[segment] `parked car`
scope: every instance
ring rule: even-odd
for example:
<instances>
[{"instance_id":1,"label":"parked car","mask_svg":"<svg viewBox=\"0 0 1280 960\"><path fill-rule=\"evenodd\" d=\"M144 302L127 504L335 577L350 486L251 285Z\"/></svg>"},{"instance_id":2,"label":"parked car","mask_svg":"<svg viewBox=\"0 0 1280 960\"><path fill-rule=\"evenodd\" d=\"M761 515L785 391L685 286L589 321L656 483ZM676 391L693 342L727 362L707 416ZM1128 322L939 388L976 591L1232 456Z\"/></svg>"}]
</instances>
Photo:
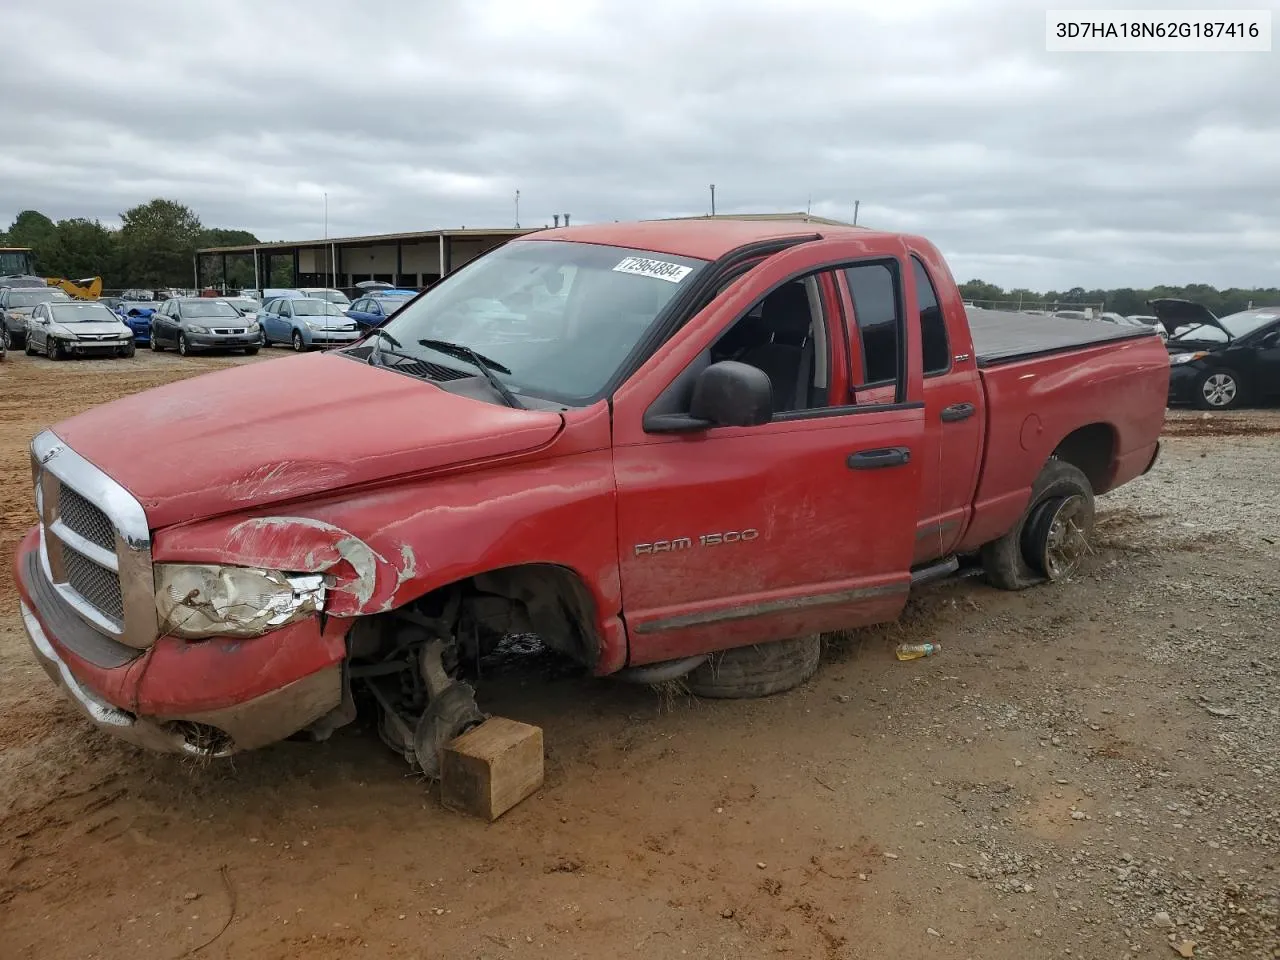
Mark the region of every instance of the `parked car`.
<instances>
[{"instance_id":1,"label":"parked car","mask_svg":"<svg viewBox=\"0 0 1280 960\"><path fill-rule=\"evenodd\" d=\"M133 332L136 345L149 345L151 337L151 317L160 306L159 302L131 301L124 301L114 310Z\"/></svg>"},{"instance_id":2,"label":"parked car","mask_svg":"<svg viewBox=\"0 0 1280 960\"><path fill-rule=\"evenodd\" d=\"M308 297L321 299L333 304L345 312L351 306L351 300L340 290L329 288L302 288L300 292Z\"/></svg>"},{"instance_id":3,"label":"parked car","mask_svg":"<svg viewBox=\"0 0 1280 960\"><path fill-rule=\"evenodd\" d=\"M28 321L35 307L41 303L58 302L68 302L71 298L60 290L45 286L40 287L12 287L0 288L0 313L10 346L15 349L24 345L26 339Z\"/></svg>"},{"instance_id":4,"label":"parked car","mask_svg":"<svg viewBox=\"0 0 1280 960\"><path fill-rule=\"evenodd\" d=\"M482 719L471 684L479 655L511 633L532 633L594 674L641 682L678 677L705 697L771 694L803 682L818 669L821 632L888 621L900 615L912 586L956 572L962 557L979 557L991 582L1008 590L1073 577L1087 553L1096 497L1148 471L1157 457L1171 366L1157 338L1130 328L965 309L941 253L921 237L787 221L689 220L549 229L503 244L444 280L356 345L262 368L230 368L95 406L39 434L30 447L42 517L22 541L14 563L23 619L36 659L89 719L112 734L150 748L214 757L266 745L305 729L321 738L354 719L353 684L370 693L384 740L433 775L440 745ZM516 303L553 273L565 279L564 312L529 311L521 338L446 336L473 301ZM82 510L58 510L68 487ZM107 547L82 547L105 529Z\"/></svg>"},{"instance_id":5,"label":"parked car","mask_svg":"<svg viewBox=\"0 0 1280 960\"><path fill-rule=\"evenodd\" d=\"M1173 402L1191 402L1201 409L1224 410L1280 396L1280 306L1256 308L1219 318L1202 305L1187 300L1164 298L1147 302L1170 335L1165 345L1170 357L1171 370L1169 400Z\"/></svg>"},{"instance_id":6,"label":"parked car","mask_svg":"<svg viewBox=\"0 0 1280 960\"><path fill-rule=\"evenodd\" d=\"M194 297L178 297L164 301L151 316L150 345L152 350L158 352L169 346L175 347L180 355L186 356L193 352L222 349L231 350L243 350L246 355L255 355L262 345L262 332L257 320L243 316L225 300Z\"/></svg>"},{"instance_id":7,"label":"parked car","mask_svg":"<svg viewBox=\"0 0 1280 960\"><path fill-rule=\"evenodd\" d=\"M335 305L321 299L300 296L276 298L265 303L258 316L262 325L266 346L276 343L289 344L296 352L303 352L317 346L328 346L349 344L361 336L357 323Z\"/></svg>"},{"instance_id":8,"label":"parked car","mask_svg":"<svg viewBox=\"0 0 1280 960\"><path fill-rule=\"evenodd\" d=\"M61 360L71 356L102 356L133 357L135 352L133 333L118 315L100 303L88 301L45 301L35 306L28 320L24 348L27 356L42 352L52 360Z\"/></svg>"},{"instance_id":9,"label":"parked car","mask_svg":"<svg viewBox=\"0 0 1280 960\"><path fill-rule=\"evenodd\" d=\"M221 299L233 306L241 315L246 317L255 316L263 305L258 300L248 297L224 297L219 299Z\"/></svg>"},{"instance_id":10,"label":"parked car","mask_svg":"<svg viewBox=\"0 0 1280 960\"><path fill-rule=\"evenodd\" d=\"M260 302L264 304L269 300L285 297L290 298L302 298L306 296L301 290L289 288L270 288L264 290Z\"/></svg>"},{"instance_id":11,"label":"parked car","mask_svg":"<svg viewBox=\"0 0 1280 960\"><path fill-rule=\"evenodd\" d=\"M346 312L347 317L355 321L363 328L379 327L401 307L412 299L413 295L390 296L388 295L363 297L353 302Z\"/></svg>"},{"instance_id":12,"label":"parked car","mask_svg":"<svg viewBox=\"0 0 1280 960\"><path fill-rule=\"evenodd\" d=\"M1062 319L1076 321L1089 321L1092 319L1090 315L1082 311L1063 310L1054 312L1052 315L1055 319Z\"/></svg>"}]
</instances>

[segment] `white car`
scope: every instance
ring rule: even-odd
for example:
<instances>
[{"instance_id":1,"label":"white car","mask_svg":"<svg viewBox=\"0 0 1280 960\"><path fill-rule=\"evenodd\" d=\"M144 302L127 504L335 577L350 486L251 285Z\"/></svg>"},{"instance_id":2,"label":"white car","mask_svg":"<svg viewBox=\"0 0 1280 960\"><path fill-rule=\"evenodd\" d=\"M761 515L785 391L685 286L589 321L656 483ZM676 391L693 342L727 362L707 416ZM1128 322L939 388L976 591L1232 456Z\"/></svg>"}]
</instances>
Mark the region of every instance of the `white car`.
<instances>
[{"instance_id":1,"label":"white car","mask_svg":"<svg viewBox=\"0 0 1280 960\"><path fill-rule=\"evenodd\" d=\"M1131 323L1139 323L1146 326L1153 326L1156 332L1162 340L1167 341L1169 335L1165 328L1155 316L1145 315L1131 315L1124 318Z\"/></svg>"},{"instance_id":2,"label":"white car","mask_svg":"<svg viewBox=\"0 0 1280 960\"><path fill-rule=\"evenodd\" d=\"M117 314L101 303L80 301L59 302L51 301L37 304L28 319L24 347L27 356L42 352L50 359L61 360L71 356L102 356L133 357L135 352L134 332Z\"/></svg>"}]
</instances>

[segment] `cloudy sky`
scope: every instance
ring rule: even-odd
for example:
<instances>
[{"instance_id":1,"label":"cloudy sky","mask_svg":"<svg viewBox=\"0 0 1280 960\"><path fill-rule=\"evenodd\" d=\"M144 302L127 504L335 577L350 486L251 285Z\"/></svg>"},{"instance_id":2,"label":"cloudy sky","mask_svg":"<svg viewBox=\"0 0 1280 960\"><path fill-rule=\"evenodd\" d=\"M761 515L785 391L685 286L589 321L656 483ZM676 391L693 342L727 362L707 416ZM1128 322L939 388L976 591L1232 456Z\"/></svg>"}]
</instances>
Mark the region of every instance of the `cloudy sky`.
<instances>
[{"instance_id":1,"label":"cloudy sky","mask_svg":"<svg viewBox=\"0 0 1280 960\"><path fill-rule=\"evenodd\" d=\"M570 211L576 222L706 213L714 181L718 212L803 210L847 220L860 199L859 223L927 234L945 250L957 276L1037 289L1193 282L1247 286L1280 284L1280 54L1052 54L1045 52L1045 8L1074 4L997 0L537 0L307 0L45 0L5 6L6 51L0 62L0 223L25 208L115 222L120 210L159 195L193 206L206 225L249 229L265 240L321 237L327 191L330 236L457 226L510 226L518 188L522 226L549 224L553 212Z\"/></svg>"}]
</instances>

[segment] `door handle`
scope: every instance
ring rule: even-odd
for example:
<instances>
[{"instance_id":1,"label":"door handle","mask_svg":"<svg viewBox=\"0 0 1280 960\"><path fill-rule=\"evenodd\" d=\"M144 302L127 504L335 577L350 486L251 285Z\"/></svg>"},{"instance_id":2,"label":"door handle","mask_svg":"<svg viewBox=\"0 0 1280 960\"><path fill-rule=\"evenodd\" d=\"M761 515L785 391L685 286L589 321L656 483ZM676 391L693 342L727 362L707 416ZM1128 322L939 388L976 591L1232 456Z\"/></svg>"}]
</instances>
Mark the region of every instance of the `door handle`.
<instances>
[{"instance_id":1,"label":"door handle","mask_svg":"<svg viewBox=\"0 0 1280 960\"><path fill-rule=\"evenodd\" d=\"M972 416L976 411L975 404L966 402L951 405L943 409L941 413L941 420L944 422L955 422L964 420Z\"/></svg>"},{"instance_id":2,"label":"door handle","mask_svg":"<svg viewBox=\"0 0 1280 960\"><path fill-rule=\"evenodd\" d=\"M873 469L903 465L910 463L910 449L905 447L890 447L861 451L849 455L847 459L847 466L851 469L858 470Z\"/></svg>"}]
</instances>

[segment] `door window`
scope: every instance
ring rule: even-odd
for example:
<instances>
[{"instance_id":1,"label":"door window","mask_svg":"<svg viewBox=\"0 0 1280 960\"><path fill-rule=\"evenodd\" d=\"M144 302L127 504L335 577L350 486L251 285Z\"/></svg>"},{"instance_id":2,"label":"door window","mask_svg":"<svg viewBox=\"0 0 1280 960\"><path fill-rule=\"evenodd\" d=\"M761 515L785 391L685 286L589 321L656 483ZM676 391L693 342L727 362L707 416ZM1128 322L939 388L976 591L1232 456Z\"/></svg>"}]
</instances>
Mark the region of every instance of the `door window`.
<instances>
[{"instance_id":1,"label":"door window","mask_svg":"<svg viewBox=\"0 0 1280 960\"><path fill-rule=\"evenodd\" d=\"M844 271L852 301L863 361L862 387L889 385L900 380L904 369L902 343L902 302L896 261L877 261L848 267Z\"/></svg>"},{"instance_id":2,"label":"door window","mask_svg":"<svg viewBox=\"0 0 1280 960\"><path fill-rule=\"evenodd\" d=\"M919 308L919 318L922 342L923 369L925 376L942 374L950 369L951 357L945 322L934 285L923 262L913 255L911 261Z\"/></svg>"},{"instance_id":3,"label":"door window","mask_svg":"<svg viewBox=\"0 0 1280 960\"><path fill-rule=\"evenodd\" d=\"M734 360L757 367L769 376L773 389L774 414L802 412L828 406L830 364L828 326L819 279L816 274L786 282L769 293L729 327L711 347L710 361Z\"/></svg>"}]
</instances>

